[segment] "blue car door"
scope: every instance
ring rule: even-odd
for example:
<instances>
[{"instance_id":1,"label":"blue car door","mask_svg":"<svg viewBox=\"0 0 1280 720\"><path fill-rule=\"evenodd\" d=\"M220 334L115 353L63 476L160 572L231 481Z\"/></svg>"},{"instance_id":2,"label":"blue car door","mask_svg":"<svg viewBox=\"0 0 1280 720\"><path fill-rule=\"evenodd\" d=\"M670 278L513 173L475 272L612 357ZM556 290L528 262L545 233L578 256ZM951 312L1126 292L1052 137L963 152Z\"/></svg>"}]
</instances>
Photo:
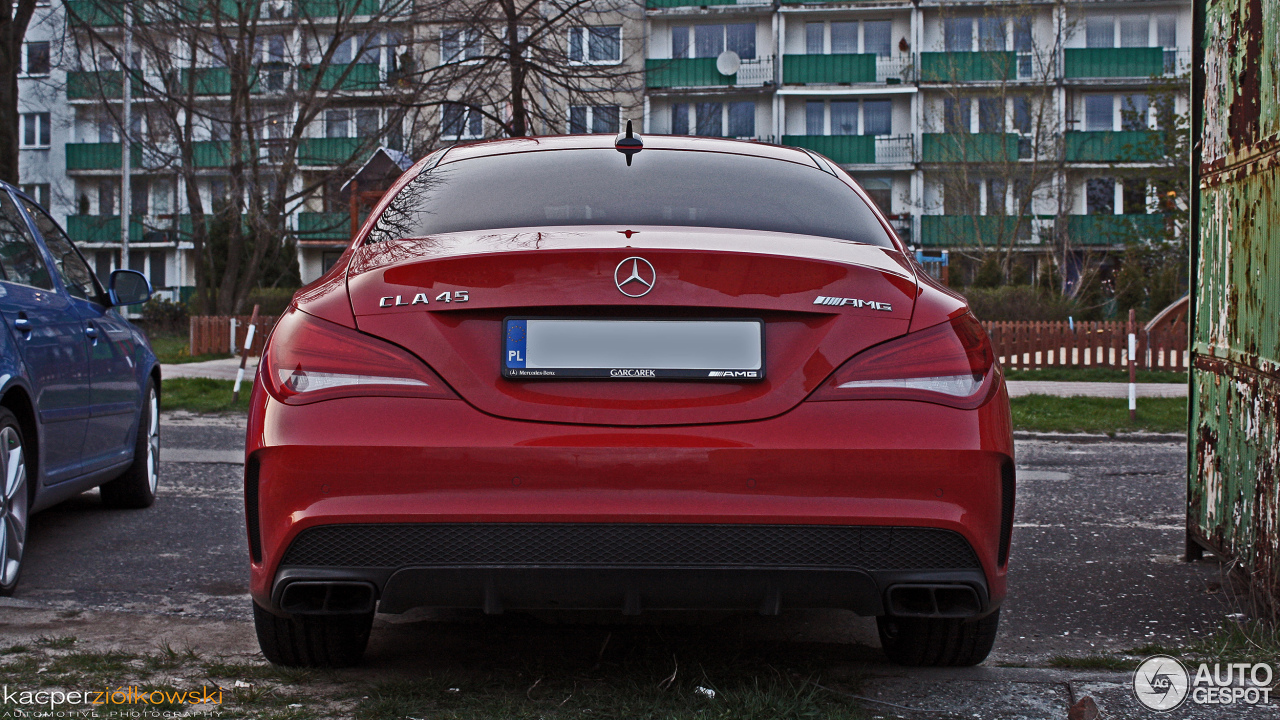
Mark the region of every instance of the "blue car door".
<instances>
[{"instance_id":1,"label":"blue car door","mask_svg":"<svg viewBox=\"0 0 1280 720\"><path fill-rule=\"evenodd\" d=\"M90 389L88 370L88 354L81 317L67 293L56 285L45 258L12 195L0 186L0 314L27 369L37 416L42 427L41 462L46 483L53 484L82 474L81 451L89 419Z\"/></svg>"},{"instance_id":2,"label":"blue car door","mask_svg":"<svg viewBox=\"0 0 1280 720\"><path fill-rule=\"evenodd\" d=\"M23 204L41 235L83 326L82 342L87 352L88 360L90 414L81 452L81 460L85 473L128 461L134 449L134 428L141 405L141 391L136 368L137 343L130 327L119 311L108 306L105 293L89 266L60 227L40 208L28 201Z\"/></svg>"}]
</instances>

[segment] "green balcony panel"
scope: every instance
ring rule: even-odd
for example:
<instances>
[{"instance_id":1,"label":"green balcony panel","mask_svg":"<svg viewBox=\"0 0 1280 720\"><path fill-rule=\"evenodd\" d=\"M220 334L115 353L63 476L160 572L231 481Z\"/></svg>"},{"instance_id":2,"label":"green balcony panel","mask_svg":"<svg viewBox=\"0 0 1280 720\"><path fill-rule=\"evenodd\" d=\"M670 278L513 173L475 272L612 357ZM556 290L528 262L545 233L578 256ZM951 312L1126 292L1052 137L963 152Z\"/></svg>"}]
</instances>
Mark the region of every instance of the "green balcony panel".
<instances>
[{"instance_id":1,"label":"green balcony panel","mask_svg":"<svg viewBox=\"0 0 1280 720\"><path fill-rule=\"evenodd\" d=\"M840 164L875 163L875 137L870 135L847 135L817 136L799 135L797 136L783 136L782 145L808 149L821 154Z\"/></svg>"},{"instance_id":2,"label":"green balcony panel","mask_svg":"<svg viewBox=\"0 0 1280 720\"><path fill-rule=\"evenodd\" d=\"M737 0L646 0L646 9L659 9L681 7L698 7L707 6L730 5L737 4Z\"/></svg>"},{"instance_id":3,"label":"green balcony panel","mask_svg":"<svg viewBox=\"0 0 1280 720\"><path fill-rule=\"evenodd\" d=\"M122 72L70 71L67 74L66 95L69 100L94 99L113 99L121 97ZM142 79L135 74L132 81L132 93L135 98L141 97L146 87Z\"/></svg>"},{"instance_id":4,"label":"green balcony panel","mask_svg":"<svg viewBox=\"0 0 1280 720\"><path fill-rule=\"evenodd\" d=\"M1098 215L1073 215L1068 218L1068 232L1072 242L1081 245L1114 245L1160 238L1165 234L1166 224L1166 214L1154 214Z\"/></svg>"},{"instance_id":5,"label":"green balcony panel","mask_svg":"<svg viewBox=\"0 0 1280 720\"><path fill-rule=\"evenodd\" d=\"M350 162L358 162L371 153L370 149L361 149L366 139L362 138L309 138L301 141L298 151L297 164L305 166L324 166L339 165Z\"/></svg>"},{"instance_id":6,"label":"green balcony panel","mask_svg":"<svg viewBox=\"0 0 1280 720\"><path fill-rule=\"evenodd\" d=\"M1069 132L1065 134L1065 150L1066 160L1070 162L1149 162L1161 159L1166 155L1163 135L1157 131L1118 131L1116 132Z\"/></svg>"},{"instance_id":7,"label":"green balcony panel","mask_svg":"<svg viewBox=\"0 0 1280 720\"><path fill-rule=\"evenodd\" d=\"M652 88L715 86L730 86L736 83L736 75L723 75L716 69L716 58L694 58L690 59L646 59L646 86Z\"/></svg>"},{"instance_id":8,"label":"green balcony panel","mask_svg":"<svg viewBox=\"0 0 1280 720\"><path fill-rule=\"evenodd\" d=\"M100 170L119 169L121 165L122 146L118 143L67 143L65 147L66 167L67 171L82 170ZM141 149L137 144L131 147L131 167L136 168L141 165Z\"/></svg>"},{"instance_id":9,"label":"green balcony panel","mask_svg":"<svg viewBox=\"0 0 1280 720\"><path fill-rule=\"evenodd\" d=\"M922 52L920 56L920 79L926 82L955 82L1012 80L1016 78L1017 68L1014 52Z\"/></svg>"},{"instance_id":10,"label":"green balcony panel","mask_svg":"<svg viewBox=\"0 0 1280 720\"><path fill-rule=\"evenodd\" d=\"M989 246L1008 246L1015 236L1031 237L1033 218L1029 216L977 215L922 215L921 220L921 245L934 247Z\"/></svg>"},{"instance_id":11,"label":"green balcony panel","mask_svg":"<svg viewBox=\"0 0 1280 720\"><path fill-rule=\"evenodd\" d=\"M380 82L380 69L377 63L358 63L356 64L338 64L326 66L322 72L317 68L304 68L299 71L298 80L301 88L310 88L316 86L319 73L318 86L320 90L370 91L378 89Z\"/></svg>"},{"instance_id":12,"label":"green balcony panel","mask_svg":"<svg viewBox=\"0 0 1280 720\"><path fill-rule=\"evenodd\" d=\"M1018 135L1010 133L927 133L923 135L922 150L922 162L1009 162L1018 160Z\"/></svg>"},{"instance_id":13,"label":"green balcony panel","mask_svg":"<svg viewBox=\"0 0 1280 720\"><path fill-rule=\"evenodd\" d=\"M379 0L298 0L296 7L298 16L313 18L336 17L345 17L353 15L373 15L379 13Z\"/></svg>"},{"instance_id":14,"label":"green balcony panel","mask_svg":"<svg viewBox=\"0 0 1280 720\"><path fill-rule=\"evenodd\" d=\"M348 240L351 236L351 220L349 212L303 212L298 214L298 234L301 240Z\"/></svg>"},{"instance_id":15,"label":"green balcony panel","mask_svg":"<svg viewBox=\"0 0 1280 720\"><path fill-rule=\"evenodd\" d=\"M122 4L95 0L69 0L66 5L69 20L74 23L96 27L103 27L121 24L122 20Z\"/></svg>"},{"instance_id":16,"label":"green balcony panel","mask_svg":"<svg viewBox=\"0 0 1280 720\"><path fill-rule=\"evenodd\" d=\"M72 215L67 217L66 230L72 241L80 243L118 243L121 239L120 217L116 215L109 216L89 215ZM130 242L141 242L144 232L143 222L138 218L132 218L130 224Z\"/></svg>"},{"instance_id":17,"label":"green balcony panel","mask_svg":"<svg viewBox=\"0 0 1280 720\"><path fill-rule=\"evenodd\" d=\"M1065 50L1065 77L1072 78L1147 77L1163 75L1165 69L1163 48L1069 48Z\"/></svg>"},{"instance_id":18,"label":"green balcony panel","mask_svg":"<svg viewBox=\"0 0 1280 720\"><path fill-rule=\"evenodd\" d=\"M205 141L192 143L192 157L193 165L197 168L208 168L227 167L230 163L230 141Z\"/></svg>"},{"instance_id":19,"label":"green balcony panel","mask_svg":"<svg viewBox=\"0 0 1280 720\"><path fill-rule=\"evenodd\" d=\"M868 53L859 54L803 55L785 55L783 66L783 83L790 84L872 83L876 81L876 55Z\"/></svg>"}]
</instances>

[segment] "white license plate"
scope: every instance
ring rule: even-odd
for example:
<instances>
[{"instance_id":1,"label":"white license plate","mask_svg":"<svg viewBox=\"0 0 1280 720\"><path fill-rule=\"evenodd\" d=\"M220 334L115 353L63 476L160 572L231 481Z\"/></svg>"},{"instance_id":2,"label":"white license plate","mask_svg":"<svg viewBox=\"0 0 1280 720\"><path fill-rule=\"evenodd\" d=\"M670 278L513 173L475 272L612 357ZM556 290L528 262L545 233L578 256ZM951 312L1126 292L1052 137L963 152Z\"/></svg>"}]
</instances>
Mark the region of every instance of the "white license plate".
<instances>
[{"instance_id":1,"label":"white license plate","mask_svg":"<svg viewBox=\"0 0 1280 720\"><path fill-rule=\"evenodd\" d=\"M763 321L756 319L692 320L652 320L509 318L504 322L503 375L509 378L531 379L540 378L683 379L743 381L760 380L764 377Z\"/></svg>"}]
</instances>

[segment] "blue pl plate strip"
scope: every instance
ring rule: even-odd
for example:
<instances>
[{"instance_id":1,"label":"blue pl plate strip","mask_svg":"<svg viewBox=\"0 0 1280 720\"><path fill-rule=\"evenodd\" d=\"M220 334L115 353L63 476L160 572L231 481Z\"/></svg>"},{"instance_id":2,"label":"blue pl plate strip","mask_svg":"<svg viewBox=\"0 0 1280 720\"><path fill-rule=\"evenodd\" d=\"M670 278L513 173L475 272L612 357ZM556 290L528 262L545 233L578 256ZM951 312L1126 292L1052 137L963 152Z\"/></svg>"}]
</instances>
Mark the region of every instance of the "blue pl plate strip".
<instances>
[{"instance_id":1,"label":"blue pl plate strip","mask_svg":"<svg viewBox=\"0 0 1280 720\"><path fill-rule=\"evenodd\" d=\"M507 368L526 368L526 356L527 325L527 320L507 320L505 364Z\"/></svg>"}]
</instances>

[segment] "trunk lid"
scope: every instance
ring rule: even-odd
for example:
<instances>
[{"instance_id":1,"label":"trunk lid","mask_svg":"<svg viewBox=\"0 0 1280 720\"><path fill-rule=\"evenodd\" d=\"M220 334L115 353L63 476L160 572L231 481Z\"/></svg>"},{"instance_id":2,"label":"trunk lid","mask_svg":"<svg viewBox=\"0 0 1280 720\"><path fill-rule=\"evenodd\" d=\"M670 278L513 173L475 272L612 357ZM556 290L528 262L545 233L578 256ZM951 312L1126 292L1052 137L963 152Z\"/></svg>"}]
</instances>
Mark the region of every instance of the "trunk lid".
<instances>
[{"instance_id":1,"label":"trunk lid","mask_svg":"<svg viewBox=\"0 0 1280 720\"><path fill-rule=\"evenodd\" d=\"M907 332L917 287L909 262L896 250L825 238L734 230L655 228L625 230L576 227L568 228L457 233L362 246L355 251L348 273L348 289L358 329L394 342L417 354L465 400L485 413L519 420L626 426L646 426L747 421L778 415L797 405L846 359L863 349ZM507 379L502 376L503 320L510 316L649 319L761 318L764 322L765 380L759 381ZM615 275L621 261L632 256L645 258L655 269L652 289L639 298L621 293ZM882 304L815 304L820 296Z\"/></svg>"}]
</instances>

